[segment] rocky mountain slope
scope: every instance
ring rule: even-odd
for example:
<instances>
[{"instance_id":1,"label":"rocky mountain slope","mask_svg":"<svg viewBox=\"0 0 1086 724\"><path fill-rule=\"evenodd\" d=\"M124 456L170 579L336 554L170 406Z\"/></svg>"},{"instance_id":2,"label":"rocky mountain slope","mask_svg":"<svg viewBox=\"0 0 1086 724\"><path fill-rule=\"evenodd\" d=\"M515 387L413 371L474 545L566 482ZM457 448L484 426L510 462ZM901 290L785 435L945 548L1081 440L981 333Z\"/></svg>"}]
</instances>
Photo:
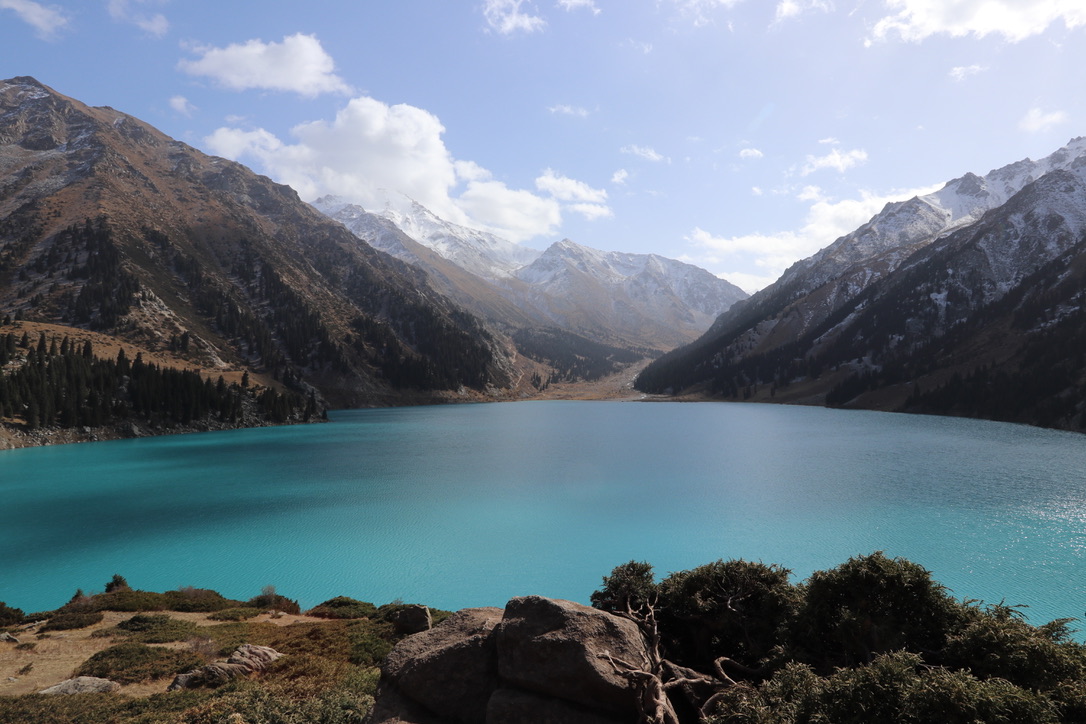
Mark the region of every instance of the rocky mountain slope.
<instances>
[{"instance_id":1,"label":"rocky mountain slope","mask_svg":"<svg viewBox=\"0 0 1086 724\"><path fill-rule=\"evenodd\" d=\"M971 174L951 182L934 194L891 205L862 227L788 270L778 282L723 314L700 340L650 365L641 376L637 386L648 391L699 389L732 398L765 398L973 415L1065 427L1082 426L1081 391L1086 380L1076 351L1084 334L1079 330L1086 207L1086 139L1077 139L1042 161L1023 160L979 177Z\"/></svg>"},{"instance_id":2,"label":"rocky mountain slope","mask_svg":"<svg viewBox=\"0 0 1086 724\"><path fill-rule=\"evenodd\" d=\"M659 256L598 251L564 239L540 253L494 236L443 221L417 203L391 204L376 214L332 196L316 200L313 206L337 220L369 244L407 262L424 267L442 286L442 291L485 318L510 330L551 328L609 346L662 351L693 340L708 327L720 312L747 296L742 290L698 267ZM419 250L419 245L437 254L440 260ZM449 270L452 263L461 273Z\"/></svg>"},{"instance_id":3,"label":"rocky mountain slope","mask_svg":"<svg viewBox=\"0 0 1086 724\"><path fill-rule=\"evenodd\" d=\"M95 329L151 350L170 349L183 361L210 371L247 369L267 375L285 388L319 395L335 406L387 403L446 390L495 390L509 385L513 369L505 346L474 317L434 289L422 271L376 250L301 201L294 191L224 159L210 157L168 137L142 121L107 107L93 109L26 76L0 82L0 312L17 318Z\"/></svg>"}]
</instances>

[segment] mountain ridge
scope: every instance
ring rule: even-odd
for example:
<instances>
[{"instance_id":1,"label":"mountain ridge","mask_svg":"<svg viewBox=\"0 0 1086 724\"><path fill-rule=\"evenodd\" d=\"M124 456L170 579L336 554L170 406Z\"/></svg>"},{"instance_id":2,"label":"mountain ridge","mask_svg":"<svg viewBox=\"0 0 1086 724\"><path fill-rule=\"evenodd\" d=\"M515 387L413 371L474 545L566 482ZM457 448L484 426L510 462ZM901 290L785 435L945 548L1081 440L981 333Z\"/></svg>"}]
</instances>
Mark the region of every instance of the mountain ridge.
<instances>
[{"instance_id":1,"label":"mountain ridge","mask_svg":"<svg viewBox=\"0 0 1086 724\"><path fill-rule=\"evenodd\" d=\"M637 382L639 389L660 392L698 389L728 398L767 399L982 416L1078 429L1086 420L1080 404L1055 404L1051 398L1067 400L1086 384L1082 368L1052 362L1052 330L1059 326L1065 342L1074 347L1080 335L1067 323L1082 307L1066 280L1077 277L1086 229L1086 139L1078 138L1042 160L1012 163L981 177L969 174L946 184L938 193L889 205L865 225L793 267L778 282L720 316L704 337L648 366ZM1035 400L1004 405L976 400L967 403L945 391L951 383L960 387L982 371L1001 374L1008 384L1034 391ZM1037 366L1041 356L1063 371L1052 375ZM1051 380L1049 387L1029 383L1031 375ZM1046 333L1039 319L1058 320ZM892 229L904 232L880 246Z\"/></svg>"}]
</instances>

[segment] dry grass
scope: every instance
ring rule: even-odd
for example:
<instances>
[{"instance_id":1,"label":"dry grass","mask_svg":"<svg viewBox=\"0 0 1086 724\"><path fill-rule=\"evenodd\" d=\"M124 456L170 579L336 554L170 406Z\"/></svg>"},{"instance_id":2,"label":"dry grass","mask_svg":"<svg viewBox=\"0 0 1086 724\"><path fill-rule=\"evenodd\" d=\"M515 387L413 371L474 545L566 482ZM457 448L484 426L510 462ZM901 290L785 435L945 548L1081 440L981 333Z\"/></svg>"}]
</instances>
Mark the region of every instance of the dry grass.
<instances>
[{"instance_id":1,"label":"dry grass","mask_svg":"<svg viewBox=\"0 0 1086 724\"><path fill-rule=\"evenodd\" d=\"M39 626L19 631L15 635L24 643L35 643L34 649L17 649L15 644L0 642L0 695L15 696L36 692L72 677L74 671L91 656L117 643L117 639L92 636L96 631L111 628L133 616L132 612L106 612L103 621L83 629L49 633L47 638L37 638ZM263 614L249 621L277 626L286 626L301 622L328 624L329 620L301 615L282 615L277 617ZM149 682L122 686L121 693L131 696L143 697L166 691L170 678ZM210 620L207 613L168 612L171 618L193 622L199 627L218 626L221 622ZM187 642L163 644L163 647L177 649L191 647ZM20 674L28 665L32 665L27 673Z\"/></svg>"}]
</instances>

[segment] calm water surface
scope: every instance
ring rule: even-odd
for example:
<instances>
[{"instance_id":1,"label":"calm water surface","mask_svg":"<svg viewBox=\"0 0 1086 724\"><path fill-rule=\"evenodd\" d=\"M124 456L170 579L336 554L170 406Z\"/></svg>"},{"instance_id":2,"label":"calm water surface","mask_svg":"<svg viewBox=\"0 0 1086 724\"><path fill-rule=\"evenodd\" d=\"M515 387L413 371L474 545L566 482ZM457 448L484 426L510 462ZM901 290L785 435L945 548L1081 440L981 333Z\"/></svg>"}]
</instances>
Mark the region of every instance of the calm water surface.
<instances>
[{"instance_id":1,"label":"calm water surface","mask_svg":"<svg viewBox=\"0 0 1086 724\"><path fill-rule=\"evenodd\" d=\"M28 611L58 607L78 588L97 592L117 572L138 588L160 591L193 584L246 600L269 584L308 607L339 594L381 603L397 599L448 608L502 604L512 596L533 593L584 601L615 565L634 559L650 561L661 575L727 557L780 563L794 571L796 580L875 549L919 562L961 597L1028 605L1031 621L1083 616L1086 611L1086 437L1020 426L954 419L765 405L714 403L528 402L341 412L331 424L248 430L0 452L0 600Z\"/></svg>"}]
</instances>

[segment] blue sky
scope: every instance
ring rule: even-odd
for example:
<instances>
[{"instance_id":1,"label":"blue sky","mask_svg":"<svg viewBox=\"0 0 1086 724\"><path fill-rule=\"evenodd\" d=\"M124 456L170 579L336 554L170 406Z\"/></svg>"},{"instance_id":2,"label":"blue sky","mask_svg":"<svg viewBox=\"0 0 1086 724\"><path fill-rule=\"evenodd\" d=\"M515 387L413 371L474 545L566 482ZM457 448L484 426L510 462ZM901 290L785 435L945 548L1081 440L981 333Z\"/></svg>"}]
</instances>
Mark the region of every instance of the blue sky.
<instances>
[{"instance_id":1,"label":"blue sky","mask_svg":"<svg viewBox=\"0 0 1086 724\"><path fill-rule=\"evenodd\" d=\"M1078 0L316 0L307 3L185 0L0 1L0 77L31 75L65 95L132 114L201 150L235 159L296 189L306 201L331 192L376 208L389 190L403 192L450 220L487 229L539 249L563 237L596 248L663 255L688 260L753 291L774 280L786 267L860 225L883 206L971 171L981 174L1021 158L1045 156L1086 130L1086 3Z\"/></svg>"}]
</instances>

